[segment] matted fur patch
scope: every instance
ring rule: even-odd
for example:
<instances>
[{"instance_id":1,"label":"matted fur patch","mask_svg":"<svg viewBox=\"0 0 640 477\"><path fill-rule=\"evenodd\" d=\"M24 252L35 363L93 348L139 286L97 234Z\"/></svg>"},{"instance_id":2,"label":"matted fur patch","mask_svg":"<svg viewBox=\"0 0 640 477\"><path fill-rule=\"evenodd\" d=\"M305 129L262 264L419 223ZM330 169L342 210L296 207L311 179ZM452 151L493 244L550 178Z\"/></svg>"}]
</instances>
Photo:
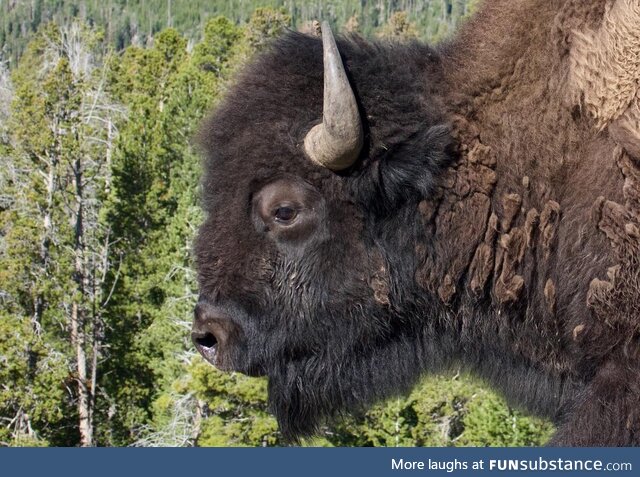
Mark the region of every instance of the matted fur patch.
<instances>
[{"instance_id":1,"label":"matted fur patch","mask_svg":"<svg viewBox=\"0 0 640 477\"><path fill-rule=\"evenodd\" d=\"M570 51L570 66L569 83L577 101L596 121L598 129L603 129L610 123L623 115L635 100L640 82L640 2L636 0L616 0L605 13L600 27L596 31L573 32L573 45Z\"/></svg>"}]
</instances>

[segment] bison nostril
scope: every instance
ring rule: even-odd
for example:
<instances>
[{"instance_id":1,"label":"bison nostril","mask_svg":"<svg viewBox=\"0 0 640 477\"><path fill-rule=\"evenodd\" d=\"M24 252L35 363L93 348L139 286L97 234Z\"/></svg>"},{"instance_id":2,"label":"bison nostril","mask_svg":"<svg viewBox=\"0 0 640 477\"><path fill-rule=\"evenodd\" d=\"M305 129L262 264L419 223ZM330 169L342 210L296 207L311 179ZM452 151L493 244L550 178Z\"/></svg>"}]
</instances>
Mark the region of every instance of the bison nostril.
<instances>
[{"instance_id":1,"label":"bison nostril","mask_svg":"<svg viewBox=\"0 0 640 477\"><path fill-rule=\"evenodd\" d=\"M192 335L192 339L198 352L199 352L206 361L217 366L219 365L218 360L218 345L219 341L213 333L209 332L199 333L195 331Z\"/></svg>"},{"instance_id":2,"label":"bison nostril","mask_svg":"<svg viewBox=\"0 0 640 477\"><path fill-rule=\"evenodd\" d=\"M194 312L194 319L191 336L194 345L196 349L202 356L205 360L222 370L230 358L229 356L233 348L229 344L230 337L236 330L236 326L224 308L213 305L204 300L200 300L196 306Z\"/></svg>"},{"instance_id":3,"label":"bison nostril","mask_svg":"<svg viewBox=\"0 0 640 477\"><path fill-rule=\"evenodd\" d=\"M207 333L203 336L201 337L197 337L193 340L197 343L196 344L205 348L211 348L215 347L218 341L217 340L215 336L211 333Z\"/></svg>"}]
</instances>

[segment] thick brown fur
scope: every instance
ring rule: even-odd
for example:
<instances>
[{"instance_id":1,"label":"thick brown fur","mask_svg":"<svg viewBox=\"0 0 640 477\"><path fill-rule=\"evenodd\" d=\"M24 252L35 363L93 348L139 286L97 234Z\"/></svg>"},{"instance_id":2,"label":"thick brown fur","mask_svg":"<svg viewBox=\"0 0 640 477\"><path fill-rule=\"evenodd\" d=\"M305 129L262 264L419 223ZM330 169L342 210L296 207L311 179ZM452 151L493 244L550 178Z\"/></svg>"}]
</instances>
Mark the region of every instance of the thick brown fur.
<instances>
[{"instance_id":1,"label":"thick brown fur","mask_svg":"<svg viewBox=\"0 0 640 477\"><path fill-rule=\"evenodd\" d=\"M480 226L465 240L479 244L472 261L450 271L460 300L462 329L472 329L470 339L476 339L477 327L464 323L474 315L473 310L489 299L497 336L504 335L505 352L524 356L536 368L589 383L559 416L560 428L553 442L560 445L626 445L640 443L640 284L638 226L640 213L637 148L640 144L640 130L636 124L619 133L619 123L634 115L638 97L640 16L637 2L619 1L488 2L444 52L453 115L462 150L458 167L452 173L453 188L445 190L443 203L467 200L459 182L484 183L485 169L480 172L474 155L490 156L496 181L488 195L492 204L485 210L487 228L492 228L489 217L494 213L499 222L488 243ZM435 234L445 236L457 220L440 207L438 217L443 223ZM440 283L445 276L421 273L425 286ZM478 268L492 269L473 284ZM590 41L586 38L616 38L608 41Z\"/></svg>"},{"instance_id":2,"label":"thick brown fur","mask_svg":"<svg viewBox=\"0 0 640 477\"><path fill-rule=\"evenodd\" d=\"M587 446L640 445L640 108L640 65L624 58L640 59L640 44L627 33L640 31L640 13L632 0L488 0L452 40L435 50L421 45L374 45L357 38L338 44L360 105L367 141L359 163L339 175L310 163L301 147L305 132L321 118L322 82L320 40L291 33L248 68L217 113L203 127L202 139L207 158L204 192L208 216L196 244L202 299L235 323L239 334L224 355L229 368L269 375L271 405L286 436L310 434L327 418L409 389L422 373L461 363L487 380L514 402L559 424L551 444ZM275 177L313 189L320 204L312 234L284 239L267 230L251 211L252 198Z\"/></svg>"}]
</instances>

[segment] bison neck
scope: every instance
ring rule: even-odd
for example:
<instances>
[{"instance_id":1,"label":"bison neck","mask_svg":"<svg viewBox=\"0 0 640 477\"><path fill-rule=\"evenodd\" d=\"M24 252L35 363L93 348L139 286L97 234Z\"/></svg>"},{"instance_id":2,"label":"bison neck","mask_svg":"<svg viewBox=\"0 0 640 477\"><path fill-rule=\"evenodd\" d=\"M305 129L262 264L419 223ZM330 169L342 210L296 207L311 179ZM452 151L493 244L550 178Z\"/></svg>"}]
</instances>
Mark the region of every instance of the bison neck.
<instances>
[{"instance_id":1,"label":"bison neck","mask_svg":"<svg viewBox=\"0 0 640 477\"><path fill-rule=\"evenodd\" d=\"M415 281L441 304L458 335L462 360L525 404L544 403L533 407L548 415L572 395L576 386L592 379L598 368L615 354L638 357L638 351L617 342L604 323L625 328L631 336L637 336L638 316L618 317L604 306L616 298L602 295L624 285L631 291L640 281L628 248L622 248L618 234L635 207L623 192L623 184L640 171L638 164L605 132L598 132L589 116L580 111L568 79L568 36L571 29L596 27L604 5L541 1L513 2L498 0L486 3L484 9L443 52L449 115L459 147L459 159L444 175L436 197L419 205L428 246L417 246L420 264ZM603 340L602 346L588 345L595 339Z\"/></svg>"}]
</instances>

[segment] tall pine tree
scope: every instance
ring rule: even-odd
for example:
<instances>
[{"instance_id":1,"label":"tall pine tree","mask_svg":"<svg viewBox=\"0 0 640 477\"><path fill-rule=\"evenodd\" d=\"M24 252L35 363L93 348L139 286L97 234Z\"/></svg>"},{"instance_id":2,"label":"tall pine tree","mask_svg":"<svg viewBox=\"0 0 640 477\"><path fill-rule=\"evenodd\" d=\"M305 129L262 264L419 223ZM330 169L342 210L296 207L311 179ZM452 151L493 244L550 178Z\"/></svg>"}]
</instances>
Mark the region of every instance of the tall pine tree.
<instances>
[{"instance_id":1,"label":"tall pine tree","mask_svg":"<svg viewBox=\"0 0 640 477\"><path fill-rule=\"evenodd\" d=\"M100 37L79 23L63 28L48 24L31 44L14 75L15 93L10 120L12 150L10 163L2 169L13 201L2 213L3 248L0 257L0 288L5 295L4 322L10 328L3 341L14 371L13 379L24 385L6 389L2 401L3 415L14 415L15 426L10 439L45 439L52 444L93 445L93 417L96 395L96 384L104 341L104 280L109 267L110 233L101 218L102 204L110 186L110 157L115 133L114 118L121 109L111 103L104 89L105 74L101 67Z\"/></svg>"}]
</instances>

